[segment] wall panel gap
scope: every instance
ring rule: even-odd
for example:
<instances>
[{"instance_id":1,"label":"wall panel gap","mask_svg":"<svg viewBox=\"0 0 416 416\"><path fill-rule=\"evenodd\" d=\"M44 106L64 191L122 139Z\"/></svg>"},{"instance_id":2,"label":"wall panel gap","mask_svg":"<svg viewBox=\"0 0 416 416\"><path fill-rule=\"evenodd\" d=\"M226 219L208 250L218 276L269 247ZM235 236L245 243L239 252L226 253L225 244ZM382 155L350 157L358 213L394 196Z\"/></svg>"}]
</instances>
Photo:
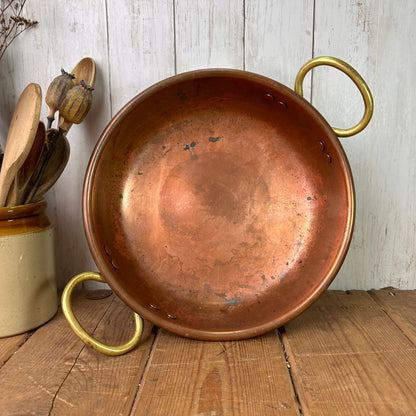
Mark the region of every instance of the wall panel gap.
<instances>
[{"instance_id":1,"label":"wall panel gap","mask_svg":"<svg viewBox=\"0 0 416 416\"><path fill-rule=\"evenodd\" d=\"M315 40L316 20L316 1L318 0L314 0L313 3L313 8L312 25L312 29L311 50L311 58L315 58ZM313 82L314 72L312 69L311 73L310 82L310 88L311 92L310 97L310 102L313 106Z\"/></svg>"},{"instance_id":2,"label":"wall panel gap","mask_svg":"<svg viewBox=\"0 0 416 416\"><path fill-rule=\"evenodd\" d=\"M289 341L287 338L286 333L285 326L276 329L278 339L281 345L285 360L287 369L288 371L288 375L291 385L294 397L293 398L296 404L298 413L300 416L304 415L303 409L298 390L293 373L292 366L290 360L291 359L290 354L290 346L288 345ZM294 357L292 353L292 357L294 362Z\"/></svg>"},{"instance_id":3,"label":"wall panel gap","mask_svg":"<svg viewBox=\"0 0 416 416\"><path fill-rule=\"evenodd\" d=\"M242 10L243 14L243 43L242 47L243 61L243 70L247 69L246 68L246 0L243 0Z\"/></svg>"},{"instance_id":4,"label":"wall panel gap","mask_svg":"<svg viewBox=\"0 0 416 416\"><path fill-rule=\"evenodd\" d=\"M173 56L174 62L174 71L175 75L178 73L177 68L177 44L176 29L177 31L176 24L176 0L172 0L172 14L173 34L173 48L174 58Z\"/></svg>"},{"instance_id":5,"label":"wall panel gap","mask_svg":"<svg viewBox=\"0 0 416 416\"><path fill-rule=\"evenodd\" d=\"M137 407L140 407L140 401L143 391L144 385L146 382L147 377L153 362L153 359L157 349L157 346L160 342L161 333L161 329L157 327L152 328L155 332L155 333L152 345L148 354L148 358L142 373L142 376L138 385L135 398L132 403L129 414L134 414Z\"/></svg>"},{"instance_id":6,"label":"wall panel gap","mask_svg":"<svg viewBox=\"0 0 416 416\"><path fill-rule=\"evenodd\" d=\"M105 17L106 29L107 59L107 63L108 81L109 99L110 113L110 117L113 118L114 114L113 115L112 95L111 74L111 66L109 56L110 58L110 51L109 32L109 28L108 7L108 2L109 1L105 0Z\"/></svg>"}]
</instances>

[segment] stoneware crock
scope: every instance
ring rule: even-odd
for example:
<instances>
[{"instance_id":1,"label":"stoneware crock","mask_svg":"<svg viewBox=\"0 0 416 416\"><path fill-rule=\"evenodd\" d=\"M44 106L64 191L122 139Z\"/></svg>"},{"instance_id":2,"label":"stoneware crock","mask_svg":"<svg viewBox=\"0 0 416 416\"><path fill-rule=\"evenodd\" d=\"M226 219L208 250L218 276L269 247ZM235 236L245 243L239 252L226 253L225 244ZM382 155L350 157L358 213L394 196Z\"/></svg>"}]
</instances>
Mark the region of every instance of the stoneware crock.
<instances>
[{"instance_id":1,"label":"stoneware crock","mask_svg":"<svg viewBox=\"0 0 416 416\"><path fill-rule=\"evenodd\" d=\"M11 207L0 207L0 262L1 266L0 285L0 337L15 335L35 328L43 324L53 317L57 310L58 302L55 275L55 263L54 234L53 227L44 212L46 205L45 200L34 203Z\"/></svg>"}]
</instances>

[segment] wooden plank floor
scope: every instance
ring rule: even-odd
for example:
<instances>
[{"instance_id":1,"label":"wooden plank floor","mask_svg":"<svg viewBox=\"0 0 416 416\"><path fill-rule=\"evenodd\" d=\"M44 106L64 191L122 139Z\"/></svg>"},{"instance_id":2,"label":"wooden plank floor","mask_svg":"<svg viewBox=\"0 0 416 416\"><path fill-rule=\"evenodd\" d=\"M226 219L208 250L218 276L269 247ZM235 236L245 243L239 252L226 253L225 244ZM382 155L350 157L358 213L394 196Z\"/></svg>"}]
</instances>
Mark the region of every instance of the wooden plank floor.
<instances>
[{"instance_id":1,"label":"wooden plank floor","mask_svg":"<svg viewBox=\"0 0 416 416\"><path fill-rule=\"evenodd\" d=\"M170 416L265 415L416 415L416 291L402 291L390 289L375 291L329 291L306 312L283 328L253 339L235 342L208 342L188 340L158 329L148 330L146 338L138 348L126 355L118 357L104 356L84 346L71 331L60 310L51 321L35 331L13 337L0 339L0 415L150 415ZM117 344L127 340L134 327L131 311L112 295L93 301L91 293L79 292L73 301L74 309L84 326L105 342Z\"/></svg>"}]
</instances>

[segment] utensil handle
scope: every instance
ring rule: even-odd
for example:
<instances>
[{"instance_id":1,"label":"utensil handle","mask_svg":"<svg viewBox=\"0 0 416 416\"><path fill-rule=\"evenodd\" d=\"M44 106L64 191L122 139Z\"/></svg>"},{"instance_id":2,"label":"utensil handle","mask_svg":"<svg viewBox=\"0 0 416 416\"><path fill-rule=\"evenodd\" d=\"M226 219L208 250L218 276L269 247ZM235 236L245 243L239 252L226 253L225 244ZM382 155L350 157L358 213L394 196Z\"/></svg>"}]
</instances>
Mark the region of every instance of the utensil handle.
<instances>
[{"instance_id":1,"label":"utensil handle","mask_svg":"<svg viewBox=\"0 0 416 416\"><path fill-rule=\"evenodd\" d=\"M343 129L333 128L336 135L340 137L348 137L356 134L363 130L368 124L372 117L374 105L372 95L366 83L359 73L351 66L347 63L338 58L327 56L320 56L312 59L303 65L296 76L294 89L296 93L303 96L303 81L306 74L313 68L317 66L324 65L335 67L348 75L358 88L364 101L365 109L362 119L354 126L348 129Z\"/></svg>"},{"instance_id":2,"label":"utensil handle","mask_svg":"<svg viewBox=\"0 0 416 416\"><path fill-rule=\"evenodd\" d=\"M70 300L73 289L80 283L88 280L92 280L104 283L106 283L105 279L99 273L93 272L86 272L75 276L67 284L62 294L61 303L63 312L71 328L78 337L88 346L101 353L112 356L125 354L135 348L138 344L141 338L143 331L143 323L142 319L138 314L134 313L136 329L133 336L127 343L117 346L109 346L99 341L87 333L85 329L81 325L73 313Z\"/></svg>"}]
</instances>

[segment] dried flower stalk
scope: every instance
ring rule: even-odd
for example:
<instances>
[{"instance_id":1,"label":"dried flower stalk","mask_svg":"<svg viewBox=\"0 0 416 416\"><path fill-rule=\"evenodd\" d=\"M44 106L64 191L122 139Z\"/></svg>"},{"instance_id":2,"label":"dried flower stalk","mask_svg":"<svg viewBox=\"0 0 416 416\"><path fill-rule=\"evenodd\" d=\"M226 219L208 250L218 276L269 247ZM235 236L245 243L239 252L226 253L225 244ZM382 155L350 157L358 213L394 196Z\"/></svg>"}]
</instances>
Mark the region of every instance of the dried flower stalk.
<instances>
[{"instance_id":1,"label":"dried flower stalk","mask_svg":"<svg viewBox=\"0 0 416 416\"><path fill-rule=\"evenodd\" d=\"M0 0L0 61L3 56L7 48L21 33L37 24L39 22L28 19L22 16L22 10L27 0Z\"/></svg>"}]
</instances>

